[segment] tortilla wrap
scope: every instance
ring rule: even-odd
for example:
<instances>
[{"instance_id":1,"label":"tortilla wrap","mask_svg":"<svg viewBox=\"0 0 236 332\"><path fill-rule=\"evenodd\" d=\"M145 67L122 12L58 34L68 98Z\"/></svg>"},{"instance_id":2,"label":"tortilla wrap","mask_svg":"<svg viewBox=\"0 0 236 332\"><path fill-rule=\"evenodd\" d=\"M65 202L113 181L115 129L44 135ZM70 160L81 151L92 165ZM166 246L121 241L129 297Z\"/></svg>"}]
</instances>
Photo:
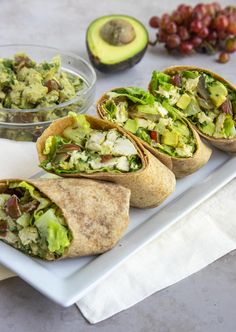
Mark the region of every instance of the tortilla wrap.
<instances>
[{"instance_id":1,"label":"tortilla wrap","mask_svg":"<svg viewBox=\"0 0 236 332\"><path fill-rule=\"evenodd\" d=\"M122 236L128 225L129 215L129 207L130 191L122 186L111 183L107 183L100 181L96 181L84 179L64 179L59 179L24 180L28 183L33 185L41 193L52 201L59 207L72 235L72 241L60 259L65 258L99 254L111 249L118 241ZM1 180L0 185L0 193L7 187L8 180ZM12 181L22 181L20 180L9 180Z\"/></svg>"},{"instance_id":2,"label":"tortilla wrap","mask_svg":"<svg viewBox=\"0 0 236 332\"><path fill-rule=\"evenodd\" d=\"M133 134L129 132L129 135L133 137L137 141L138 141L147 149L159 160L164 164L175 174L176 178L181 178L188 175L192 174L208 162L212 152L212 150L202 142L198 134L193 127L187 120L183 119L188 125L192 131L196 142L196 150L193 157L185 158L179 158L171 156L161 151L150 146L149 144ZM108 98L105 93L98 101L97 104L97 112L100 118L106 119L106 114L102 106L103 104Z\"/></svg>"},{"instance_id":3,"label":"tortilla wrap","mask_svg":"<svg viewBox=\"0 0 236 332\"><path fill-rule=\"evenodd\" d=\"M176 182L174 175L169 169L147 151L143 147L136 138L132 136L121 128L114 124L91 116L86 115L86 119L90 124L93 129L104 130L115 129L128 138L133 143L137 150L142 162L142 168L136 172L124 173L105 172L85 173L61 174L59 176L76 178L79 177L84 177L92 179L102 180L114 182L123 186L131 190L131 198L130 202L131 206L139 208L146 208L155 207L159 205L174 191ZM46 129L36 143L40 163L47 158L43 153L46 140L50 135L62 135L63 131L74 123L73 117L68 117L54 121L47 129Z\"/></svg>"},{"instance_id":4,"label":"tortilla wrap","mask_svg":"<svg viewBox=\"0 0 236 332\"><path fill-rule=\"evenodd\" d=\"M221 138L215 138L205 134L200 131L197 127L198 126L194 126L197 132L214 146L218 148L223 151L235 153L236 151L236 137L231 139ZM202 68L194 66L173 66L165 69L164 72L167 74L172 75L181 71L188 70L195 70L201 72L203 72L209 74L216 79L225 84L230 88L235 91L236 91L236 86L231 83L216 73L213 72L207 69Z\"/></svg>"}]
</instances>

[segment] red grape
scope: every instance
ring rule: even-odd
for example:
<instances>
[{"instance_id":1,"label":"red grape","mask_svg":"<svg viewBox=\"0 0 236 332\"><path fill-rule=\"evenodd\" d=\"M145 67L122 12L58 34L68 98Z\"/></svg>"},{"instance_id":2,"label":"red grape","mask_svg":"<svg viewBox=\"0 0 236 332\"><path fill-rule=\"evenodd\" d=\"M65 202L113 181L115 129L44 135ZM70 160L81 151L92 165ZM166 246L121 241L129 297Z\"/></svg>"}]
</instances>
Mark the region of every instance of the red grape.
<instances>
[{"instance_id":1,"label":"red grape","mask_svg":"<svg viewBox=\"0 0 236 332\"><path fill-rule=\"evenodd\" d=\"M174 49L179 47L181 40L179 36L175 34L171 34L173 35L168 35L167 39L166 40L166 45L168 49Z\"/></svg>"},{"instance_id":2,"label":"red grape","mask_svg":"<svg viewBox=\"0 0 236 332\"><path fill-rule=\"evenodd\" d=\"M205 4L201 3L198 4L194 7L193 12L194 14L194 12L201 13L202 17L206 15L207 13L207 8Z\"/></svg>"},{"instance_id":3,"label":"red grape","mask_svg":"<svg viewBox=\"0 0 236 332\"><path fill-rule=\"evenodd\" d=\"M210 25L212 21L212 17L209 15L207 15L203 17L202 22L203 26L207 27L210 26Z\"/></svg>"},{"instance_id":4,"label":"red grape","mask_svg":"<svg viewBox=\"0 0 236 332\"><path fill-rule=\"evenodd\" d=\"M187 42L182 42L180 45L180 51L181 53L186 55L191 53L193 49L193 44L189 42L185 41Z\"/></svg>"},{"instance_id":5,"label":"red grape","mask_svg":"<svg viewBox=\"0 0 236 332\"><path fill-rule=\"evenodd\" d=\"M166 30L167 33L171 34L175 34L177 31L177 27L175 23L173 22L169 22L166 26L165 30Z\"/></svg>"},{"instance_id":6,"label":"red grape","mask_svg":"<svg viewBox=\"0 0 236 332\"><path fill-rule=\"evenodd\" d=\"M226 30L228 33L233 35L236 36L236 22L230 22L226 29Z\"/></svg>"},{"instance_id":7,"label":"red grape","mask_svg":"<svg viewBox=\"0 0 236 332\"><path fill-rule=\"evenodd\" d=\"M169 14L165 14L161 17L160 26L162 29L165 29L166 27L170 21L170 16Z\"/></svg>"},{"instance_id":8,"label":"red grape","mask_svg":"<svg viewBox=\"0 0 236 332\"><path fill-rule=\"evenodd\" d=\"M208 35L207 38L207 40L211 42L215 42L218 36L217 32L213 30L211 30Z\"/></svg>"},{"instance_id":9,"label":"red grape","mask_svg":"<svg viewBox=\"0 0 236 332\"><path fill-rule=\"evenodd\" d=\"M156 38L155 42L149 44L151 45L155 45L157 41L164 44L169 51L175 51L185 55L191 54L193 50L200 53L214 54L217 50L222 52L219 58L219 62L226 62L229 58L229 53L236 52L236 7L231 5L223 8L218 2L213 2L208 4L200 3L197 4L193 7L186 4L181 4L171 13L164 13L161 17L155 16L151 17L149 21L150 26L157 29Z\"/></svg>"},{"instance_id":10,"label":"red grape","mask_svg":"<svg viewBox=\"0 0 236 332\"><path fill-rule=\"evenodd\" d=\"M159 17L155 16L151 17L149 21L149 25L153 28L158 28L160 23L160 21Z\"/></svg>"},{"instance_id":11,"label":"red grape","mask_svg":"<svg viewBox=\"0 0 236 332\"><path fill-rule=\"evenodd\" d=\"M205 5L207 6L207 10L208 14L212 17L214 17L216 13L216 9L214 5L215 4L210 3L210 4Z\"/></svg>"},{"instance_id":12,"label":"red grape","mask_svg":"<svg viewBox=\"0 0 236 332\"><path fill-rule=\"evenodd\" d=\"M172 17L171 17L174 22L178 25L180 25L183 21L183 19L181 13L177 11L175 11L174 13L173 11Z\"/></svg>"},{"instance_id":13,"label":"red grape","mask_svg":"<svg viewBox=\"0 0 236 332\"><path fill-rule=\"evenodd\" d=\"M199 20L193 20L191 23L190 27L191 31L198 34L201 30L203 27L202 22Z\"/></svg>"},{"instance_id":14,"label":"red grape","mask_svg":"<svg viewBox=\"0 0 236 332\"><path fill-rule=\"evenodd\" d=\"M202 38L198 37L200 36L195 36L191 41L195 49L196 48L202 43L202 40L203 42Z\"/></svg>"},{"instance_id":15,"label":"red grape","mask_svg":"<svg viewBox=\"0 0 236 332\"><path fill-rule=\"evenodd\" d=\"M228 53L224 52L220 53L218 60L218 62L223 63L227 63L229 61L230 57Z\"/></svg>"},{"instance_id":16,"label":"red grape","mask_svg":"<svg viewBox=\"0 0 236 332\"><path fill-rule=\"evenodd\" d=\"M180 26L178 30L178 33L182 41L188 40L190 37L188 30L184 26Z\"/></svg>"},{"instance_id":17,"label":"red grape","mask_svg":"<svg viewBox=\"0 0 236 332\"><path fill-rule=\"evenodd\" d=\"M185 7L181 12L183 20L187 21L191 18L192 14L192 10L193 11L191 6L185 6Z\"/></svg>"},{"instance_id":18,"label":"red grape","mask_svg":"<svg viewBox=\"0 0 236 332\"><path fill-rule=\"evenodd\" d=\"M236 51L236 39L234 36L233 38L229 38L226 40L225 47L225 51L228 52L232 53Z\"/></svg>"},{"instance_id":19,"label":"red grape","mask_svg":"<svg viewBox=\"0 0 236 332\"><path fill-rule=\"evenodd\" d=\"M229 23L228 18L226 16L219 14L221 15L219 15L215 18L214 25L216 30L221 31L226 29Z\"/></svg>"},{"instance_id":20,"label":"red grape","mask_svg":"<svg viewBox=\"0 0 236 332\"><path fill-rule=\"evenodd\" d=\"M204 39L209 35L209 29L207 27L203 27L199 32L198 34L199 36L200 37Z\"/></svg>"}]
</instances>

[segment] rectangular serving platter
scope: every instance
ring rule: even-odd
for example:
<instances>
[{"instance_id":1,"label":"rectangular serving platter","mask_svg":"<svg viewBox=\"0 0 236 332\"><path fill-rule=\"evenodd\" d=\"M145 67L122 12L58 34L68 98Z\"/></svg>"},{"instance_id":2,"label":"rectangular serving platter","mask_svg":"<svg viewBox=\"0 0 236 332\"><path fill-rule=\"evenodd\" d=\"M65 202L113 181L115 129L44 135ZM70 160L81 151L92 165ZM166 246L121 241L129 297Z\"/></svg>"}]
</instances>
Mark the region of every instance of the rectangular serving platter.
<instances>
[{"instance_id":1,"label":"rectangular serving platter","mask_svg":"<svg viewBox=\"0 0 236 332\"><path fill-rule=\"evenodd\" d=\"M213 149L213 154L208 164L194 174L182 179L178 180L176 190L160 207L153 209L130 209L130 224L125 235L114 249L96 257L86 257L55 262L44 262L40 260L31 258L21 253L0 241L0 262L13 271L19 276L43 294L60 305L65 306L70 306L83 297L87 291L91 289L113 271L129 257L155 238L197 206L212 195L236 176L236 156L231 156L216 149ZM43 172L35 174L34 178L42 176Z\"/></svg>"}]
</instances>

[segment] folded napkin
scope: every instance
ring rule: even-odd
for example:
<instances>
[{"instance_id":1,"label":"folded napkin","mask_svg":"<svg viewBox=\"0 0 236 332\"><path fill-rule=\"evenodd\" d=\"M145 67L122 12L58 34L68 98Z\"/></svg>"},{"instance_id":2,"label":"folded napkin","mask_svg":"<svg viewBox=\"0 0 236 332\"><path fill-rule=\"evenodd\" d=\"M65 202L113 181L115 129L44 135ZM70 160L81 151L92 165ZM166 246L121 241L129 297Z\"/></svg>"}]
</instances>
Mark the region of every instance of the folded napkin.
<instances>
[{"instance_id":1,"label":"folded napkin","mask_svg":"<svg viewBox=\"0 0 236 332\"><path fill-rule=\"evenodd\" d=\"M169 286L196 272L232 250L236 249L236 224L235 220L236 210L236 179L221 189L221 190L163 233L157 238L134 255L83 297L77 304L82 313L90 323L95 323L105 319L131 306L157 291ZM0 177L29 177L38 171L35 147L33 143L18 143L0 139L0 158L5 162L0 165ZM13 273L0 266L0 280L12 276Z\"/></svg>"},{"instance_id":2,"label":"folded napkin","mask_svg":"<svg viewBox=\"0 0 236 332\"><path fill-rule=\"evenodd\" d=\"M30 142L17 142L6 139L0 139L0 158L1 162L0 169L0 179L9 178L14 178L14 177L18 178L23 177L27 178L40 171L38 166L38 162L35 144Z\"/></svg>"}]
</instances>

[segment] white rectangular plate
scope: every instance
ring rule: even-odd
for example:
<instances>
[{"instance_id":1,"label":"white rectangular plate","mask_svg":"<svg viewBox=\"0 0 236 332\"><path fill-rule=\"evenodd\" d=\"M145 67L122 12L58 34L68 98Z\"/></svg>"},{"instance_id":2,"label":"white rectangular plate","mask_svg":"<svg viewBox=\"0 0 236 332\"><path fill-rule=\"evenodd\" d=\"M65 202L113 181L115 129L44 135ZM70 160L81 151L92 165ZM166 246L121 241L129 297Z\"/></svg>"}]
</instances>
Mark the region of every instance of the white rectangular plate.
<instances>
[{"instance_id":1,"label":"white rectangular plate","mask_svg":"<svg viewBox=\"0 0 236 332\"><path fill-rule=\"evenodd\" d=\"M212 157L208 163L200 170L192 175L177 181L177 186L176 190L159 208L142 210L136 209L131 209L130 214L130 224L127 232L118 245L110 251L97 257L89 257L53 262L44 262L40 260L31 258L21 253L0 241L0 262L12 270L23 279L42 293L54 301L63 306L67 306L71 305L80 299L87 291L93 287L116 268L130 256L136 252L146 244L155 238L165 230L213 194L236 176L236 158L214 149Z\"/></svg>"}]
</instances>

